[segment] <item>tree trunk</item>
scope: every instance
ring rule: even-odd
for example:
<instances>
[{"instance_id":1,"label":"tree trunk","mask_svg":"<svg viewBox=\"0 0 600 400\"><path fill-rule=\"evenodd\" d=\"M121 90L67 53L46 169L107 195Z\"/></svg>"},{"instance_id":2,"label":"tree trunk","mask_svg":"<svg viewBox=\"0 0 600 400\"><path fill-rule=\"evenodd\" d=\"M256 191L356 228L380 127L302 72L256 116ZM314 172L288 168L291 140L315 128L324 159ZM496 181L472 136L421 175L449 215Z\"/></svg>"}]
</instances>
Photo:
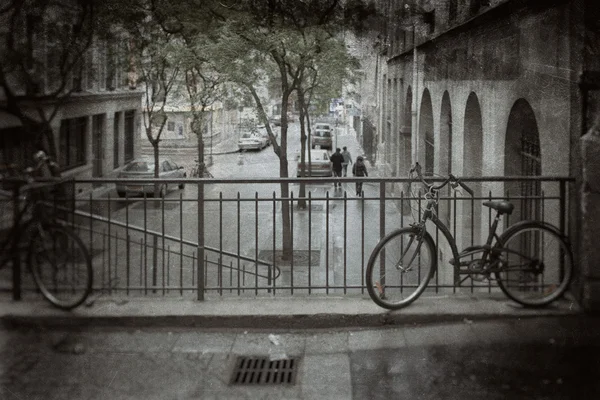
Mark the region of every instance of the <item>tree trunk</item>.
<instances>
[{"instance_id":1,"label":"tree trunk","mask_svg":"<svg viewBox=\"0 0 600 400\"><path fill-rule=\"evenodd\" d=\"M282 207L282 259L287 261L292 259L293 256L292 251L293 246L291 232L290 204L289 195L289 184L283 181L280 185L281 189ZM285 93L282 97L281 118L281 138L279 158L280 160L280 177L286 178L289 177L288 169L287 150L287 140L288 120L287 116L288 110L288 105L289 93Z\"/></svg>"},{"instance_id":2,"label":"tree trunk","mask_svg":"<svg viewBox=\"0 0 600 400\"><path fill-rule=\"evenodd\" d=\"M310 166L308 169L308 174L306 173L307 169L306 158L306 140L307 142L305 119L306 112L305 111L305 100L303 91L301 86L299 87L297 92L298 94L298 100L300 107L300 113L299 118L300 122L301 136L300 140L301 142L300 156L301 166L301 177L310 176ZM306 196L306 185L302 182L299 187L298 204L298 209L306 209L307 205Z\"/></svg>"}]
</instances>

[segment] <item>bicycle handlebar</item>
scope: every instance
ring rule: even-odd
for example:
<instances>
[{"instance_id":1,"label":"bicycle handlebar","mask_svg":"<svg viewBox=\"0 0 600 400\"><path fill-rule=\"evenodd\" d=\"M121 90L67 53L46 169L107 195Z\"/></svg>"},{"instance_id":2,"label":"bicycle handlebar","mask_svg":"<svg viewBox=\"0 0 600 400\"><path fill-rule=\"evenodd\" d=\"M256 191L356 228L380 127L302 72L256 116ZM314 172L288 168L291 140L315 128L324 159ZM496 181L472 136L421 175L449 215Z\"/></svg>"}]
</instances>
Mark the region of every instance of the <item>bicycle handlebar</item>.
<instances>
[{"instance_id":1,"label":"bicycle handlebar","mask_svg":"<svg viewBox=\"0 0 600 400\"><path fill-rule=\"evenodd\" d=\"M36 164L32 167L28 167L23 170L21 177L4 177L0 175L0 179L14 184L22 190L26 190L37 189L53 185L64 180L63 178L56 177L52 177L41 179L36 179L35 175L39 172L46 166L48 167L51 172L58 171L59 165L50 159L50 158L45 152L40 150L34 154L33 159Z\"/></svg>"},{"instance_id":2,"label":"bicycle handlebar","mask_svg":"<svg viewBox=\"0 0 600 400\"><path fill-rule=\"evenodd\" d=\"M474 191L470 188L458 178L451 174L439 185L434 185L428 182L423 178L420 165L417 161L414 166L410 169L409 174L416 172L417 176L422 183L426 185L430 189L435 190L439 190L446 186L449 182L454 189L458 185L459 185L472 196L474 196Z\"/></svg>"}]
</instances>

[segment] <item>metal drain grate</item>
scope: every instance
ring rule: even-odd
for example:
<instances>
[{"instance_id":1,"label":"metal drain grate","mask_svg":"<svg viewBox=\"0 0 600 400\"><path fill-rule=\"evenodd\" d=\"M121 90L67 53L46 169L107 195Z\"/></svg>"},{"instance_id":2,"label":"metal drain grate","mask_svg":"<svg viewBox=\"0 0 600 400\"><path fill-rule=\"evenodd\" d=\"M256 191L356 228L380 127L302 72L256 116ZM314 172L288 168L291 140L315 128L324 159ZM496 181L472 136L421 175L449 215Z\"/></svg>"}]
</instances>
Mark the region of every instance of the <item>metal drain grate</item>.
<instances>
[{"instance_id":1,"label":"metal drain grate","mask_svg":"<svg viewBox=\"0 0 600 400\"><path fill-rule=\"evenodd\" d=\"M239 356L236 362L236 365L231 378L231 384L240 385L295 385L297 367L300 360L296 357L292 357L287 359L275 360L271 360L267 357L255 357Z\"/></svg>"}]
</instances>

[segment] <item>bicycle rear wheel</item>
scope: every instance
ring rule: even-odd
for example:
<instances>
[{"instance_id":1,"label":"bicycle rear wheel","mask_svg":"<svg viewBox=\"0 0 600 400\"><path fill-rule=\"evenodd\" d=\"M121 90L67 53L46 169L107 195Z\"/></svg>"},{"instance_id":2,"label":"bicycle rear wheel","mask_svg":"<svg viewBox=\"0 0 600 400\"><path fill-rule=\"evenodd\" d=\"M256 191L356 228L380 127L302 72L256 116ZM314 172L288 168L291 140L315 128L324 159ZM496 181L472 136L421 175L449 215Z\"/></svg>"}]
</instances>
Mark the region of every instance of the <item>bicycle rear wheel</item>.
<instances>
[{"instance_id":1,"label":"bicycle rear wheel","mask_svg":"<svg viewBox=\"0 0 600 400\"><path fill-rule=\"evenodd\" d=\"M500 239L503 249L502 253L503 261L500 271L496 273L498 285L509 298L525 306L538 307L546 305L560 297L567 290L573 274L573 260L571 251L569 246L557 230L536 222L529 222L510 229L501 235Z\"/></svg>"},{"instance_id":2,"label":"bicycle rear wheel","mask_svg":"<svg viewBox=\"0 0 600 400\"><path fill-rule=\"evenodd\" d=\"M67 227L51 224L53 225L44 225L35 230L30 241L28 264L37 285L45 298L58 308L69 310L79 306L85 300L92 290L93 276L91 258L86 247L80 238Z\"/></svg>"},{"instance_id":3,"label":"bicycle rear wheel","mask_svg":"<svg viewBox=\"0 0 600 400\"><path fill-rule=\"evenodd\" d=\"M366 281L368 293L373 301L382 307L389 309L399 309L408 305L418 298L426 288L429 281L435 272L436 254L433 240L429 234L425 232L422 238L419 238L419 230L415 228L402 228L387 235L377 244L368 261L366 272Z\"/></svg>"}]
</instances>

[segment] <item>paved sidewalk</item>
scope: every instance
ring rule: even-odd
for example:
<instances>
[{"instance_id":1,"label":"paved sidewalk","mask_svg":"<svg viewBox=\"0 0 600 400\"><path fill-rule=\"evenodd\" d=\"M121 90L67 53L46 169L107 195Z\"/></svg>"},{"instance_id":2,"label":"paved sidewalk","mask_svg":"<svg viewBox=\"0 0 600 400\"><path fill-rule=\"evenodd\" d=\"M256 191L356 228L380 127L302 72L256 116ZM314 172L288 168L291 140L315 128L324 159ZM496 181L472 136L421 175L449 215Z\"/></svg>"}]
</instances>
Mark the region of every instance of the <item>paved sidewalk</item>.
<instances>
[{"instance_id":1,"label":"paved sidewalk","mask_svg":"<svg viewBox=\"0 0 600 400\"><path fill-rule=\"evenodd\" d=\"M511 320L501 319L366 329L348 328L312 330L238 329L216 330L196 328L149 328L125 329L105 328L0 330L0 398L10 400L95 399L357 399L597 399L600 393L598 360L600 356L598 344L600 319L581 316L553 316ZM284 361L296 374L293 382L274 384L234 384L234 369L240 365L238 357L263 358L271 373L281 373ZM249 373L240 377L251 378Z\"/></svg>"}]
</instances>

